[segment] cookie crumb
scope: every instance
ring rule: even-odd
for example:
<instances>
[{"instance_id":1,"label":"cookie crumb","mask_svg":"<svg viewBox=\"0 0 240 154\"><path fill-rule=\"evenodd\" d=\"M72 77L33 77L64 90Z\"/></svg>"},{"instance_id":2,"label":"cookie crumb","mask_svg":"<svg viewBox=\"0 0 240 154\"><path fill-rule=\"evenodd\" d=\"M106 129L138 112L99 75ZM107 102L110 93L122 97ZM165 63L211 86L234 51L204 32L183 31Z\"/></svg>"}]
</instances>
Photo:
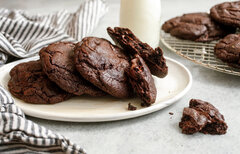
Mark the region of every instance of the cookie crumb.
<instances>
[{"instance_id":1,"label":"cookie crumb","mask_svg":"<svg viewBox=\"0 0 240 154\"><path fill-rule=\"evenodd\" d=\"M128 103L128 110L133 111L137 109L138 108L134 106L130 103Z\"/></svg>"},{"instance_id":2,"label":"cookie crumb","mask_svg":"<svg viewBox=\"0 0 240 154\"><path fill-rule=\"evenodd\" d=\"M169 112L170 116L171 115L175 114L173 112Z\"/></svg>"}]
</instances>

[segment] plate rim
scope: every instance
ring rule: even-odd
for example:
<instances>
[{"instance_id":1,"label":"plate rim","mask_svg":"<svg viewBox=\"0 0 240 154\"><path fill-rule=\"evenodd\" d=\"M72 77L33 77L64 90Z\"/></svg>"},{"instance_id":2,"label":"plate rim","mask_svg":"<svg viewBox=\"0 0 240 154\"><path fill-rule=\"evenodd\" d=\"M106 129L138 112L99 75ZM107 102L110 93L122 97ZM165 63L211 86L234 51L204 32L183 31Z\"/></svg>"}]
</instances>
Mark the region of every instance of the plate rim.
<instances>
[{"instance_id":1,"label":"plate rim","mask_svg":"<svg viewBox=\"0 0 240 154\"><path fill-rule=\"evenodd\" d=\"M15 101L15 103L24 113L25 114L29 116L38 118L43 119L59 121L70 122L97 122L114 121L133 118L138 117L152 113L160 110L175 103L181 98L189 91L192 86L192 75L188 68L181 63L171 58L165 56L165 59L174 63L181 67L186 73L186 75L188 78L188 82L185 88L172 98L165 100L160 103L153 106L152 106L138 110L121 113L118 113L112 116L106 115L100 115L88 117L89 116L84 116L78 117L80 116L71 117L73 116L68 117L64 116L58 116L60 115L55 116L51 114L49 117L49 114L45 115L46 113L41 111L37 112L37 113L30 110L25 110L24 107L20 106ZM0 71L4 70L10 66L14 65L21 62L24 62L32 60L36 60L40 56L33 56L35 57L31 57L24 59L19 60L5 65L1 67L0 66Z\"/></svg>"}]
</instances>

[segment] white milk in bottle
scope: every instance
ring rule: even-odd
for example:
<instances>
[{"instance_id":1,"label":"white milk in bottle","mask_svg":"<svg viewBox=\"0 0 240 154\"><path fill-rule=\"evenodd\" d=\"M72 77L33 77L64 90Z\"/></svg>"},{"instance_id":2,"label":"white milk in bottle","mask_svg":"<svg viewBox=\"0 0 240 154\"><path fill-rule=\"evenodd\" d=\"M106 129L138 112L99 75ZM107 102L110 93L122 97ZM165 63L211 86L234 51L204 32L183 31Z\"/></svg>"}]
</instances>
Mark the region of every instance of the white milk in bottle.
<instances>
[{"instance_id":1,"label":"white milk in bottle","mask_svg":"<svg viewBox=\"0 0 240 154\"><path fill-rule=\"evenodd\" d=\"M161 0L121 0L120 17L120 26L125 28L129 28L140 40L147 43L154 48L158 46L159 45L160 37L160 31L161 27L160 23L161 11Z\"/></svg>"}]
</instances>

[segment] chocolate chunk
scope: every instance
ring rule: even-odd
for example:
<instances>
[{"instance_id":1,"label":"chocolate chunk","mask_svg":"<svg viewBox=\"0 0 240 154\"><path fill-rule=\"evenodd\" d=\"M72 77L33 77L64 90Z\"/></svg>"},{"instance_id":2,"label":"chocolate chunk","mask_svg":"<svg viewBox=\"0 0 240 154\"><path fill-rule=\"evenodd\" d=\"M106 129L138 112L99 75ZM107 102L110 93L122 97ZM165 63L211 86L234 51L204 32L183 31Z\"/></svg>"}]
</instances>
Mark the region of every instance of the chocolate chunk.
<instances>
[{"instance_id":1,"label":"chocolate chunk","mask_svg":"<svg viewBox=\"0 0 240 154\"><path fill-rule=\"evenodd\" d=\"M155 50L146 43L141 42L132 32L132 31L126 28L115 27L114 29L113 29L109 27L107 29L108 33L114 41L115 43L120 45L128 54L132 55L132 56L136 54L140 55L144 60L148 66L152 74L162 78L166 76L168 72L168 68L166 64L166 61L163 55L163 53L160 47L156 48Z\"/></svg>"},{"instance_id":2,"label":"chocolate chunk","mask_svg":"<svg viewBox=\"0 0 240 154\"><path fill-rule=\"evenodd\" d=\"M162 28L166 33L170 33L173 36L183 39L190 40L198 42L207 42L220 39L230 33L234 33L236 30L236 28L229 27L223 26L219 24L214 22L210 17L208 13L188 13L190 14L185 14L181 16L173 18L167 21L163 24Z\"/></svg>"},{"instance_id":3,"label":"chocolate chunk","mask_svg":"<svg viewBox=\"0 0 240 154\"><path fill-rule=\"evenodd\" d=\"M216 134L220 135L226 133L228 127L224 120L224 118L222 114L211 104L210 103L195 99L191 99L188 108L184 108L183 112L183 116L180 123L179 122L179 127L182 128L182 133L187 134L192 134L197 132L201 132L205 134Z\"/></svg>"}]
</instances>

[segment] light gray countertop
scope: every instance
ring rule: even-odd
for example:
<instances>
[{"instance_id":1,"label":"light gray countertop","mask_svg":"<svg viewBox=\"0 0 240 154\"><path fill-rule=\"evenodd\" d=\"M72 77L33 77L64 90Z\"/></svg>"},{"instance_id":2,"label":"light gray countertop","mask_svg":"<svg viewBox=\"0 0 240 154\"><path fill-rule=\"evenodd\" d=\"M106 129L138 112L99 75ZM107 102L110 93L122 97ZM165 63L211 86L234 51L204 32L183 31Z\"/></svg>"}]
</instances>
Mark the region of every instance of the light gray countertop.
<instances>
[{"instance_id":1,"label":"light gray countertop","mask_svg":"<svg viewBox=\"0 0 240 154\"><path fill-rule=\"evenodd\" d=\"M72 141L83 147L90 154L111 154L120 153L124 154L171 153L216 153L220 154L233 153L240 153L240 96L239 92L240 88L240 77L217 72L197 65L180 57L163 47L165 56L170 57L184 64L189 69L193 76L193 84L191 89L183 98L173 105L152 114L132 119L113 122L95 123L78 123L60 122L45 120L29 117L28 118L39 124L64 135ZM204 135L200 133L192 135L186 135L182 134L178 126L182 113L184 107L188 106L188 103L191 98L196 98L208 101L215 105L225 117L227 123L229 127L226 135ZM75 10L81 1L71 0L50 0L41 0L37 1L27 0L18 0L14 1L6 0L0 0L1 7L24 9L36 12L50 12L65 8L66 9ZM224 1L220 0L162 0L162 22L170 18L184 13L202 11L208 11L210 7ZM106 16L102 19L100 24L91 35L108 38L106 31L107 26L117 26L119 18L119 9L120 7L119 0L108 0L109 6L109 11ZM169 112L173 112L175 115L169 115Z\"/></svg>"}]
</instances>

